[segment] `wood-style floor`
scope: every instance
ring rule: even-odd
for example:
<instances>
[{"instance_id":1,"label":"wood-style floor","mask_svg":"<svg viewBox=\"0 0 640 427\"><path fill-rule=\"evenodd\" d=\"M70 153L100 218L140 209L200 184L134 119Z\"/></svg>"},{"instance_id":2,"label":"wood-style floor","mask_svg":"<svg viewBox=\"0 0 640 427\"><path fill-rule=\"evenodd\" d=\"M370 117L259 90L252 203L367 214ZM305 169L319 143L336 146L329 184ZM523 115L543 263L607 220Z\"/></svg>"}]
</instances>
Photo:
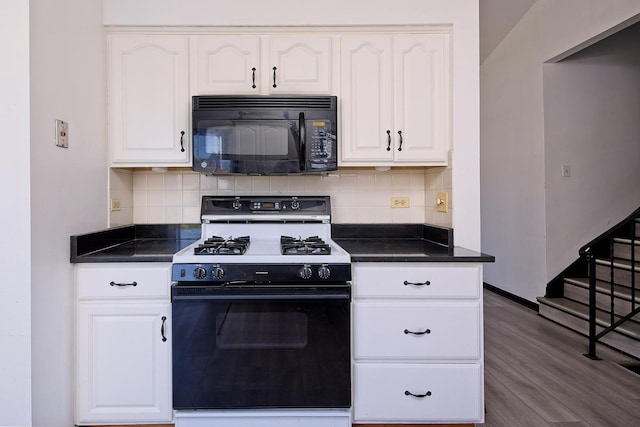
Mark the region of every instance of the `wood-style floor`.
<instances>
[{"instance_id":1,"label":"wood-style floor","mask_svg":"<svg viewBox=\"0 0 640 427\"><path fill-rule=\"evenodd\" d=\"M637 360L630 358L599 344L596 353L603 359L595 362L582 355L587 352L587 339L567 329L537 315L535 311L485 289L485 402L486 408L485 427L627 427L640 426L640 376L621 366L621 362L640 365Z\"/></svg>"}]
</instances>

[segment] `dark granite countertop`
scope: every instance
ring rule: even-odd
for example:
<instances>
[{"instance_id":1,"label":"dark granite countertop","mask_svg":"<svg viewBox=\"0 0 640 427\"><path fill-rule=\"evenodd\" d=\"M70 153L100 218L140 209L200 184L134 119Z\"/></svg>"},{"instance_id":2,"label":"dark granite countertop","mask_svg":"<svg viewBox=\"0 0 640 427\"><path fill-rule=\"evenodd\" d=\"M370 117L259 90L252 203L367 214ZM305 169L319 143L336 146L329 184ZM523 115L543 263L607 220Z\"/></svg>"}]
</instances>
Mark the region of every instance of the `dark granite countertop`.
<instances>
[{"instance_id":1,"label":"dark granite countertop","mask_svg":"<svg viewBox=\"0 0 640 427\"><path fill-rule=\"evenodd\" d=\"M489 255L453 245L453 229L422 224L332 224L332 239L350 253L352 262L494 262L495 258Z\"/></svg>"},{"instance_id":2,"label":"dark granite countertop","mask_svg":"<svg viewBox=\"0 0 640 427\"><path fill-rule=\"evenodd\" d=\"M332 238L350 254L353 262L495 262L494 256L459 247L453 246L453 229L420 224L332 224ZM147 224L116 227L82 235L71 236L70 259L71 263L144 262L171 262L173 254L200 238L201 224Z\"/></svg>"},{"instance_id":3,"label":"dark granite countertop","mask_svg":"<svg viewBox=\"0 0 640 427\"><path fill-rule=\"evenodd\" d=\"M70 263L132 262L171 262L173 254L200 238L201 224L145 224L116 227L81 235L71 236L70 247Z\"/></svg>"}]
</instances>

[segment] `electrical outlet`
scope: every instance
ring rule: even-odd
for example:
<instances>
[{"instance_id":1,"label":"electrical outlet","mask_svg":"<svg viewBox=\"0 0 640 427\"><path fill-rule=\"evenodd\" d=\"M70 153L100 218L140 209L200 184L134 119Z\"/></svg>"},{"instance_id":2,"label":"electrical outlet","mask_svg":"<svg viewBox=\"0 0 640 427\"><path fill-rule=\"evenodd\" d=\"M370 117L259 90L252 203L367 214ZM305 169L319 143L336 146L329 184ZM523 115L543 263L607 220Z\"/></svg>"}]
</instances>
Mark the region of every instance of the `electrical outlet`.
<instances>
[{"instance_id":1,"label":"electrical outlet","mask_svg":"<svg viewBox=\"0 0 640 427\"><path fill-rule=\"evenodd\" d=\"M121 209L121 200L118 198L112 198L110 201L110 209L112 212L115 211L120 211Z\"/></svg>"},{"instance_id":2,"label":"electrical outlet","mask_svg":"<svg viewBox=\"0 0 640 427\"><path fill-rule=\"evenodd\" d=\"M408 197L392 197L391 200L391 208L409 208L410 206L410 198Z\"/></svg>"},{"instance_id":3,"label":"electrical outlet","mask_svg":"<svg viewBox=\"0 0 640 427\"><path fill-rule=\"evenodd\" d=\"M55 122L56 132L56 136L55 143L56 141L56 146L64 148L68 148L69 143L68 128L68 123L62 120L58 119Z\"/></svg>"},{"instance_id":4,"label":"electrical outlet","mask_svg":"<svg viewBox=\"0 0 640 427\"><path fill-rule=\"evenodd\" d=\"M436 204L437 208L437 212L447 213L448 211L449 206L448 199L448 192L438 192L437 195Z\"/></svg>"}]
</instances>

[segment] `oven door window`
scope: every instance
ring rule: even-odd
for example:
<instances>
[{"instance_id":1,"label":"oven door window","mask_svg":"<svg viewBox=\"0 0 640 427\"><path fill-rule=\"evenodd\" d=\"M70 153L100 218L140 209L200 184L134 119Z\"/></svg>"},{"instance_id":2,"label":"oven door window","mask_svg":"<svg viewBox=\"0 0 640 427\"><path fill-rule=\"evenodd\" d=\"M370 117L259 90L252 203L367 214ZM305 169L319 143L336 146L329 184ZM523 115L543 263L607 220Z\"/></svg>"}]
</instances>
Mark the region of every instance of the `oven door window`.
<instances>
[{"instance_id":1,"label":"oven door window","mask_svg":"<svg viewBox=\"0 0 640 427\"><path fill-rule=\"evenodd\" d=\"M182 300L173 298L173 400L175 409L266 408L334 408L350 406L350 320L348 299L306 300L223 300L186 298Z\"/></svg>"},{"instance_id":2,"label":"oven door window","mask_svg":"<svg viewBox=\"0 0 640 427\"><path fill-rule=\"evenodd\" d=\"M300 138L297 121L293 120L207 120L198 122L194 134L194 166L206 164L205 169L213 173L286 173L300 171Z\"/></svg>"}]
</instances>

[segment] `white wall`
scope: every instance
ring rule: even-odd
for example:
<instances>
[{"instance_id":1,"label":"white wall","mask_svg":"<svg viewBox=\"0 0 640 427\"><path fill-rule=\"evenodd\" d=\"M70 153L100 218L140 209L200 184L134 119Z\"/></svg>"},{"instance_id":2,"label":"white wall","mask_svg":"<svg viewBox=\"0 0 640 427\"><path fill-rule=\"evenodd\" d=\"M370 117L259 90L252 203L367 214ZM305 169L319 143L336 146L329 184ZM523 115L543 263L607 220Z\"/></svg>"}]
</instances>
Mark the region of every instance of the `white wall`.
<instances>
[{"instance_id":1,"label":"white wall","mask_svg":"<svg viewBox=\"0 0 640 427\"><path fill-rule=\"evenodd\" d=\"M0 127L3 133L3 151L0 157L0 198L3 202L0 221L2 229L0 243L0 270L3 274L0 289L0 426L31 426L31 324L30 252L29 141L29 3L22 0L3 0L0 4L0 45L3 56L3 63L0 67Z\"/></svg>"},{"instance_id":2,"label":"white wall","mask_svg":"<svg viewBox=\"0 0 640 427\"><path fill-rule=\"evenodd\" d=\"M452 185L454 195L451 202L456 245L478 250L480 246L479 126L478 19L479 13L477 0L396 0L391 7L386 0L325 0L320 8L311 3L286 0L259 1L255 0L239 0L227 3L220 7L220 3L206 0L185 0L178 2L167 0L140 0L133 2L126 0L104 0L104 24L109 25L158 26L311 25L439 24L453 24L453 53L452 57L453 77L453 103L452 120L453 124Z\"/></svg>"},{"instance_id":3,"label":"white wall","mask_svg":"<svg viewBox=\"0 0 640 427\"><path fill-rule=\"evenodd\" d=\"M33 248L32 253L32 324L33 426L66 427L73 425L74 310L73 270L69 260L69 236L103 228L107 225L107 187L105 42L101 0L31 0L31 187ZM54 119L63 119L69 123L69 149L63 149L54 145Z\"/></svg>"},{"instance_id":4,"label":"white wall","mask_svg":"<svg viewBox=\"0 0 640 427\"><path fill-rule=\"evenodd\" d=\"M640 24L636 24L558 63L544 64L545 164L548 272L551 276L561 271L576 259L579 248L640 206L640 90ZM571 165L571 177L561 177L561 167L566 164Z\"/></svg>"},{"instance_id":5,"label":"white wall","mask_svg":"<svg viewBox=\"0 0 640 427\"><path fill-rule=\"evenodd\" d=\"M617 28L630 24L632 19L640 13L640 3L636 0L565 0L561 2L550 0L539 0L481 65L481 176L483 251L496 255L496 263L485 265L485 281L531 301L544 294L546 283L558 273L555 261L553 271L549 267L549 258L558 254L548 251L547 233L549 220L554 224L550 229L563 229L567 220L556 220L548 216L546 204L545 146L544 119L543 62L565 55L603 38Z\"/></svg>"}]
</instances>

